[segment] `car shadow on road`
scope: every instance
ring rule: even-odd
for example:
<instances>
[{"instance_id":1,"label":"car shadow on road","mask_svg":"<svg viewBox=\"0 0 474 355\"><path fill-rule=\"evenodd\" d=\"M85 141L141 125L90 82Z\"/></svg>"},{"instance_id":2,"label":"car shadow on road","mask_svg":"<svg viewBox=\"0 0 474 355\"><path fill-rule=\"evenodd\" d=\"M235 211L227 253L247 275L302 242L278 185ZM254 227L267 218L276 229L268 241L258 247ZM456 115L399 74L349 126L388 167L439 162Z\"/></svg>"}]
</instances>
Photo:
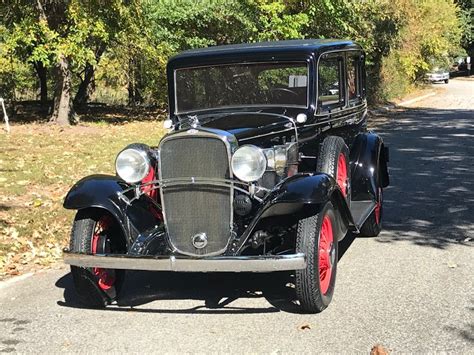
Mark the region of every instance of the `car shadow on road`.
<instances>
[{"instance_id":1,"label":"car shadow on road","mask_svg":"<svg viewBox=\"0 0 474 355\"><path fill-rule=\"evenodd\" d=\"M384 219L383 232L377 241L383 243L395 243L401 241L408 241L416 245L444 249L452 245L471 245L474 238L474 110L454 110L422 108L397 110L387 115L390 119L378 123L375 118L375 125L390 150L390 160L389 164L391 185L384 193Z\"/></svg>"},{"instance_id":2,"label":"car shadow on road","mask_svg":"<svg viewBox=\"0 0 474 355\"><path fill-rule=\"evenodd\" d=\"M185 273L134 271L128 271L122 290L116 303L104 309L108 311L117 311L155 313L213 314L232 313L250 314L255 313L272 313L280 311L299 314L303 313L297 301L294 286L294 273L290 272L261 273ZM60 306L78 308L83 308L75 292L71 274L67 273L56 282L56 287L64 289L63 300L56 302ZM190 300L199 301L199 305L189 308L172 309L142 308L135 308L159 300ZM254 298L265 300L269 307L245 307L231 305L235 301L242 299L256 299ZM355 239L350 232L339 245L339 261Z\"/></svg>"},{"instance_id":3,"label":"car shadow on road","mask_svg":"<svg viewBox=\"0 0 474 355\"><path fill-rule=\"evenodd\" d=\"M128 271L122 291L116 303L105 309L109 311L130 311L156 313L182 313L189 314L200 313L204 314L225 313L268 313L286 311L298 313L298 305L292 303L294 290L290 287L286 286L293 276L288 273L256 274L252 273L184 273L133 271ZM56 286L64 289L64 301L59 301L57 305L76 308L83 308L75 293L71 274L69 273L57 281ZM192 300L199 301L199 305L189 308L173 309L135 308L159 300ZM269 307L247 308L249 307L232 306L232 302L243 298L265 298L269 303Z\"/></svg>"}]
</instances>

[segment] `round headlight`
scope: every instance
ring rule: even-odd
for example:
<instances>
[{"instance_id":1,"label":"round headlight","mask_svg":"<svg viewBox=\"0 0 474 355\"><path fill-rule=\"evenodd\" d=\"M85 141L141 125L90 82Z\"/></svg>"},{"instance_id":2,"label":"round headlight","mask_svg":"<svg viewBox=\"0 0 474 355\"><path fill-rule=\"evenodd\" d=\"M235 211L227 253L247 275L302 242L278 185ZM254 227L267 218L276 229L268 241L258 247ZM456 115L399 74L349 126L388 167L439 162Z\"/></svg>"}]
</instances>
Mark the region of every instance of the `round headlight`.
<instances>
[{"instance_id":1,"label":"round headlight","mask_svg":"<svg viewBox=\"0 0 474 355\"><path fill-rule=\"evenodd\" d=\"M129 183L135 183L140 181L148 175L151 165L150 160L146 152L142 150L131 148L127 148L118 154L115 162L117 174L125 181Z\"/></svg>"},{"instance_id":2,"label":"round headlight","mask_svg":"<svg viewBox=\"0 0 474 355\"><path fill-rule=\"evenodd\" d=\"M246 182L251 182L260 179L263 175L266 169L267 163L265 155L261 149L255 146L251 145L246 145L239 148L234 154L231 162L232 170L235 176L239 179Z\"/></svg>"}]
</instances>

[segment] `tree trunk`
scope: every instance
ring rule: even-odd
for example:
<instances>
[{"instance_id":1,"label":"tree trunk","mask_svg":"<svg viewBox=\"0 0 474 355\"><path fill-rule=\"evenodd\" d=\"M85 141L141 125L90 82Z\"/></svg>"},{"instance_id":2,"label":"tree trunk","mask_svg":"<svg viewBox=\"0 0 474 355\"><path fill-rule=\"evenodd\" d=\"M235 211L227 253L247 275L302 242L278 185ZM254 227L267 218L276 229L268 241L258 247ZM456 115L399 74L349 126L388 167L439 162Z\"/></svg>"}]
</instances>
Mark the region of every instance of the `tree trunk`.
<instances>
[{"instance_id":1,"label":"tree trunk","mask_svg":"<svg viewBox=\"0 0 474 355\"><path fill-rule=\"evenodd\" d=\"M74 99L74 105L80 106L86 103L89 99L92 92L90 84L94 77L94 72L95 74L94 68L91 64L87 63L84 72L84 78L80 84L77 92Z\"/></svg>"},{"instance_id":2,"label":"tree trunk","mask_svg":"<svg viewBox=\"0 0 474 355\"><path fill-rule=\"evenodd\" d=\"M82 79L77 92L74 99L74 104L79 106L84 104L87 102L94 91L95 90L94 81L95 70L93 64L87 63L84 70L84 79ZM100 59L106 48L106 43L101 43L97 48L95 53L95 57L96 63L99 63Z\"/></svg>"},{"instance_id":3,"label":"tree trunk","mask_svg":"<svg viewBox=\"0 0 474 355\"><path fill-rule=\"evenodd\" d=\"M48 97L47 76L47 70L43 64L42 62L35 62L34 65L36 72L38 76L40 88L40 97L41 105L44 106L47 104Z\"/></svg>"},{"instance_id":4,"label":"tree trunk","mask_svg":"<svg viewBox=\"0 0 474 355\"><path fill-rule=\"evenodd\" d=\"M131 57L129 60L128 73L128 81L127 85L128 93L128 106L135 106L135 91L134 66L134 61Z\"/></svg>"},{"instance_id":5,"label":"tree trunk","mask_svg":"<svg viewBox=\"0 0 474 355\"><path fill-rule=\"evenodd\" d=\"M140 66L141 62L135 58L129 58L128 77L128 106L135 106L141 104L143 100L142 92L143 82L141 74L141 68Z\"/></svg>"},{"instance_id":6,"label":"tree trunk","mask_svg":"<svg viewBox=\"0 0 474 355\"><path fill-rule=\"evenodd\" d=\"M51 122L61 125L70 125L71 123L75 123L75 114L71 94L71 72L68 59L61 55L56 69L56 73L57 77L56 82L56 88L54 96L54 106L52 115L50 121Z\"/></svg>"}]
</instances>

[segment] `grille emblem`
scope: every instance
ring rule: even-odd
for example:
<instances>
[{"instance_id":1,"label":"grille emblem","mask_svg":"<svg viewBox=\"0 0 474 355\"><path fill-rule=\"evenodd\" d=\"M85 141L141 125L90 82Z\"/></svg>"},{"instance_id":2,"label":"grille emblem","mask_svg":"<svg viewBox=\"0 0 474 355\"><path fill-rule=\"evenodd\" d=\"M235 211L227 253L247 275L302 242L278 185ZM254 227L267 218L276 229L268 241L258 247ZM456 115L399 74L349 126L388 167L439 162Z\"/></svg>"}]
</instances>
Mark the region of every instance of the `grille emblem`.
<instances>
[{"instance_id":1,"label":"grille emblem","mask_svg":"<svg viewBox=\"0 0 474 355\"><path fill-rule=\"evenodd\" d=\"M195 248L200 249L205 248L208 242L206 233L199 233L195 235L194 235L192 239L192 243Z\"/></svg>"}]
</instances>

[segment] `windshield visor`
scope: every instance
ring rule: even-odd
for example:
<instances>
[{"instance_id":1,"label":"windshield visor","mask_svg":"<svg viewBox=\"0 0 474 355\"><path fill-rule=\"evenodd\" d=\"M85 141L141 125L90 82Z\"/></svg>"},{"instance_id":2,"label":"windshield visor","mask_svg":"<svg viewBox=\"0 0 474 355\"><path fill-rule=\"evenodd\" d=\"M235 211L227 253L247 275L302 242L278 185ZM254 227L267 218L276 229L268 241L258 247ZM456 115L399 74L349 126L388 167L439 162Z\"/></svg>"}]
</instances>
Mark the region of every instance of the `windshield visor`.
<instances>
[{"instance_id":1,"label":"windshield visor","mask_svg":"<svg viewBox=\"0 0 474 355\"><path fill-rule=\"evenodd\" d=\"M176 113L182 113L221 108L258 106L307 107L308 95L308 63L302 62L300 63L267 63L222 65L177 69L175 73L175 95Z\"/></svg>"}]
</instances>

